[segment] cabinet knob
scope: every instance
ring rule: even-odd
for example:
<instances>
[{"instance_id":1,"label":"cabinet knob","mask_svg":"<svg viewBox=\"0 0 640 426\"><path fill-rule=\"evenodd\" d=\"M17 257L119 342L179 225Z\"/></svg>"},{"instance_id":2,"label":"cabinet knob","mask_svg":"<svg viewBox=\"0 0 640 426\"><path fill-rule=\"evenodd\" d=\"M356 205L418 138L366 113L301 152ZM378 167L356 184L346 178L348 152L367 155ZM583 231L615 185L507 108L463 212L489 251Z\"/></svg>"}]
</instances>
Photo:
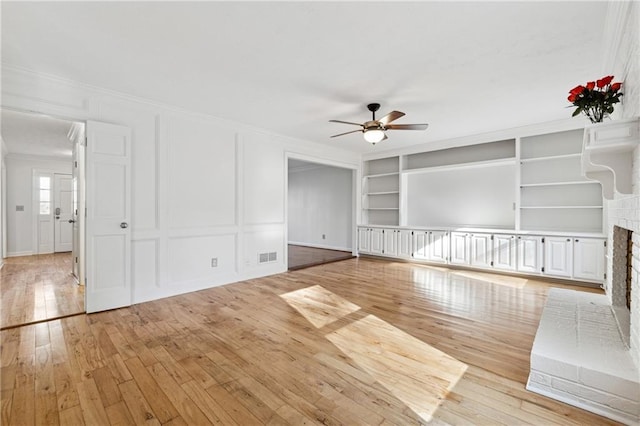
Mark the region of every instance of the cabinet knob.
<instances>
[{"instance_id":1,"label":"cabinet knob","mask_svg":"<svg viewBox=\"0 0 640 426\"><path fill-rule=\"evenodd\" d=\"M565 241L570 242L571 241L570 238L566 238L568 239Z\"/></svg>"},{"instance_id":2,"label":"cabinet knob","mask_svg":"<svg viewBox=\"0 0 640 426\"><path fill-rule=\"evenodd\" d=\"M579 242L579 240L577 239L575 239L575 242Z\"/></svg>"}]
</instances>

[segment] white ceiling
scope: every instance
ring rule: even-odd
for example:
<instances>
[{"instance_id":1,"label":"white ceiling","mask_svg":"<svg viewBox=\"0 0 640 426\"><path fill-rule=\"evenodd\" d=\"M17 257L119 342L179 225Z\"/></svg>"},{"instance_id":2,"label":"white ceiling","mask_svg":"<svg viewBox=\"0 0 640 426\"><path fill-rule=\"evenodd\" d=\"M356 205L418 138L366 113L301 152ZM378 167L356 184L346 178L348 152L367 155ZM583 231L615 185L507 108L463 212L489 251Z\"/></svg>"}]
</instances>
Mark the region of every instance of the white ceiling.
<instances>
[{"instance_id":1,"label":"white ceiling","mask_svg":"<svg viewBox=\"0 0 640 426\"><path fill-rule=\"evenodd\" d=\"M33 155L66 158L72 158L72 143L67 136L73 124L72 122L46 116L3 109L0 114L0 120L1 134L9 154Z\"/></svg>"},{"instance_id":2,"label":"white ceiling","mask_svg":"<svg viewBox=\"0 0 640 426\"><path fill-rule=\"evenodd\" d=\"M260 2L2 2L2 63L17 66L253 125L284 135L362 152L406 147L413 144L568 118L567 91L579 83L601 77L601 41L607 2ZM366 103L381 102L380 116L394 109L408 114L396 123L431 123L427 132L389 132L389 139L371 148L358 133L331 140L328 136L353 129L349 126L327 122L331 119L362 122L370 118Z\"/></svg>"}]
</instances>

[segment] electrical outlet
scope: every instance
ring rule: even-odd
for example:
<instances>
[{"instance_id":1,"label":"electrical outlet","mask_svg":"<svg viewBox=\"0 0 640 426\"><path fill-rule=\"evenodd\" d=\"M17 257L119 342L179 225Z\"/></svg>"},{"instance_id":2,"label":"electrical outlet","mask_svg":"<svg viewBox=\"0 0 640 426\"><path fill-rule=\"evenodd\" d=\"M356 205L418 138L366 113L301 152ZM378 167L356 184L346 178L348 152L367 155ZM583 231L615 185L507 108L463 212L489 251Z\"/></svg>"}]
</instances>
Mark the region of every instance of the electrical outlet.
<instances>
[{"instance_id":1,"label":"electrical outlet","mask_svg":"<svg viewBox=\"0 0 640 426\"><path fill-rule=\"evenodd\" d=\"M218 258L211 258L211 267L217 267L218 265Z\"/></svg>"},{"instance_id":2,"label":"electrical outlet","mask_svg":"<svg viewBox=\"0 0 640 426\"><path fill-rule=\"evenodd\" d=\"M322 234L322 238L323 240L326 239L326 235L324 234Z\"/></svg>"}]
</instances>

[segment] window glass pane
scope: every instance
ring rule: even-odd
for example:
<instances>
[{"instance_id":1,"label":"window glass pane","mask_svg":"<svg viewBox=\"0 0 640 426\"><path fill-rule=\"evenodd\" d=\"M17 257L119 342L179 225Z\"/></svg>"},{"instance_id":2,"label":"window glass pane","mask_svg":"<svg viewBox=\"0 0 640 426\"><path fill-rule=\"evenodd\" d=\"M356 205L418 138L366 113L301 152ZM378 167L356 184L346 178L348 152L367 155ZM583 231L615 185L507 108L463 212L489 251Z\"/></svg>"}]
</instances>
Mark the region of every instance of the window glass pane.
<instances>
[{"instance_id":1,"label":"window glass pane","mask_svg":"<svg viewBox=\"0 0 640 426\"><path fill-rule=\"evenodd\" d=\"M40 191L40 202L49 202L50 200L50 191L47 189L43 189L41 190Z\"/></svg>"},{"instance_id":2,"label":"window glass pane","mask_svg":"<svg viewBox=\"0 0 640 426\"><path fill-rule=\"evenodd\" d=\"M49 215L50 213L50 203L46 202L44 203L40 203L40 214L43 215Z\"/></svg>"},{"instance_id":3,"label":"window glass pane","mask_svg":"<svg viewBox=\"0 0 640 426\"><path fill-rule=\"evenodd\" d=\"M39 178L40 184L40 188L43 189L49 189L50 187L50 177L41 177Z\"/></svg>"}]
</instances>

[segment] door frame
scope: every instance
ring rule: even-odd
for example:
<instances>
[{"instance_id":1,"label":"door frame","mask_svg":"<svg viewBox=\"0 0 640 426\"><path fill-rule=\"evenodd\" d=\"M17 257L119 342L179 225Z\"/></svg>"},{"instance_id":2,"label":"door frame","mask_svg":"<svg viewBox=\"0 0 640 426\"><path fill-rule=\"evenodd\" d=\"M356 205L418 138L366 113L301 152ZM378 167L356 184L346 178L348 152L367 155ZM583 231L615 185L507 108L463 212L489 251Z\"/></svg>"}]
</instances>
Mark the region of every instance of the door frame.
<instances>
[{"instance_id":1,"label":"door frame","mask_svg":"<svg viewBox=\"0 0 640 426\"><path fill-rule=\"evenodd\" d=\"M71 159L69 161L77 161L78 188L79 198L78 211L81 212L85 210L86 206L87 192L86 183L86 131L87 121L95 121L87 114L78 113L69 115L65 112L60 113L59 111L45 112L43 108L39 106L35 107L23 108L9 106L0 104L0 108L23 113L30 114L47 116L69 121L75 123L68 135L71 143L79 145L81 155L78 155L77 160ZM86 263L87 261L87 252L86 245L89 237L86 228L86 218L84 214L79 214L79 247L78 254L80 264L78 282L81 285L85 285L87 273ZM2 212L6 211L6 179L2 179ZM1 255L6 256L7 238L6 232L2 232L2 243L4 249ZM1 225L4 231L6 228L6 213L1 218ZM84 290L85 299L84 304L86 313L88 304L88 291ZM37 235L32 236L35 244L36 242ZM77 167L73 162L71 167ZM32 191L34 184L32 176ZM33 248L37 250L37 243ZM4 166L1 171L5 173ZM48 171L53 175L54 171ZM32 199L36 196L32 193ZM131 300L133 302L133 293ZM38 220L36 216L34 220Z\"/></svg>"},{"instance_id":2,"label":"door frame","mask_svg":"<svg viewBox=\"0 0 640 426\"><path fill-rule=\"evenodd\" d=\"M360 164L346 163L333 160L287 151L284 152L284 233L284 257L286 260L288 269L288 237L289 219L288 215L289 195L289 159L293 159L326 166L351 170L352 190L351 215L352 217L351 222L352 230L351 245L352 255L357 257L357 245L358 233L357 229L358 213L360 210L360 204L358 195L360 190Z\"/></svg>"}]
</instances>

